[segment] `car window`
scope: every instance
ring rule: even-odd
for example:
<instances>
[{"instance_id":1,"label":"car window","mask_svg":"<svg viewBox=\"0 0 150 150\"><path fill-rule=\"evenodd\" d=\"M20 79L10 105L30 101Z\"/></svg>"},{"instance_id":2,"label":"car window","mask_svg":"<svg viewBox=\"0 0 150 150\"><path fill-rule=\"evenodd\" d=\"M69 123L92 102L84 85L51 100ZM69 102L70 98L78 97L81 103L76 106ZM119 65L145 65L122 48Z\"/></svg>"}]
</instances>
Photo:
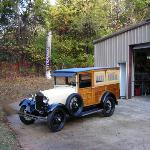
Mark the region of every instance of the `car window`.
<instances>
[{"instance_id":1,"label":"car window","mask_svg":"<svg viewBox=\"0 0 150 150\"><path fill-rule=\"evenodd\" d=\"M104 81L105 83L105 71L101 71L97 72L94 72L94 85L98 85L103 83Z\"/></svg>"},{"instance_id":2,"label":"car window","mask_svg":"<svg viewBox=\"0 0 150 150\"><path fill-rule=\"evenodd\" d=\"M106 73L108 83L110 81L119 81L119 70L108 70Z\"/></svg>"},{"instance_id":3,"label":"car window","mask_svg":"<svg viewBox=\"0 0 150 150\"><path fill-rule=\"evenodd\" d=\"M76 77L74 76L70 77L55 77L55 84L58 85L70 85L75 86L76 84Z\"/></svg>"},{"instance_id":4,"label":"car window","mask_svg":"<svg viewBox=\"0 0 150 150\"><path fill-rule=\"evenodd\" d=\"M91 87L91 74L90 73L87 73L83 74L79 74L79 88Z\"/></svg>"},{"instance_id":5,"label":"car window","mask_svg":"<svg viewBox=\"0 0 150 150\"><path fill-rule=\"evenodd\" d=\"M66 79L65 81L65 77L56 77L56 85L65 85Z\"/></svg>"}]
</instances>

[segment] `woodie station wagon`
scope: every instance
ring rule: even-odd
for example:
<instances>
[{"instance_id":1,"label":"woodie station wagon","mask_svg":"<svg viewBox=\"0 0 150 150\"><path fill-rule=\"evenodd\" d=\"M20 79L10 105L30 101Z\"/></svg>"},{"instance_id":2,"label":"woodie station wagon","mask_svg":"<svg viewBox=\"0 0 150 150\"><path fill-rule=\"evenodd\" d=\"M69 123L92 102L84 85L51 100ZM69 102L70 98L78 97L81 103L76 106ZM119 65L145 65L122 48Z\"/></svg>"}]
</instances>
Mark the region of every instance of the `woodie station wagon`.
<instances>
[{"instance_id":1,"label":"woodie station wagon","mask_svg":"<svg viewBox=\"0 0 150 150\"><path fill-rule=\"evenodd\" d=\"M93 67L89 68L74 68L58 70L54 71L52 75L54 79L54 88L52 89L37 92L34 96L25 99L21 101L19 105L20 107L19 115L20 119L23 123L28 125L33 123L37 119L47 119L48 127L54 132L60 131L64 126L66 120L66 116L75 117L80 117L84 116L98 112L102 112L103 116L107 117L111 116L114 112L116 103L118 105L119 91L119 68L106 68Z\"/></svg>"}]
</instances>

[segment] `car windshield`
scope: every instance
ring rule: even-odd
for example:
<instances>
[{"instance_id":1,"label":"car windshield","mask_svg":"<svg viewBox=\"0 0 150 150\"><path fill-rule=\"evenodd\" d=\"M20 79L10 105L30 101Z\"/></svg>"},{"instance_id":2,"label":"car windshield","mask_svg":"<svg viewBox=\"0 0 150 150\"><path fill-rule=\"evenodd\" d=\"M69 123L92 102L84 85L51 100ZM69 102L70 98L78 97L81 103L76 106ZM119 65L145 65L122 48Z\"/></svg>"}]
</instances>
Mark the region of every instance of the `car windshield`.
<instances>
[{"instance_id":1,"label":"car windshield","mask_svg":"<svg viewBox=\"0 0 150 150\"><path fill-rule=\"evenodd\" d=\"M76 86L76 76L71 76L73 77L55 77L55 85L67 85Z\"/></svg>"}]
</instances>

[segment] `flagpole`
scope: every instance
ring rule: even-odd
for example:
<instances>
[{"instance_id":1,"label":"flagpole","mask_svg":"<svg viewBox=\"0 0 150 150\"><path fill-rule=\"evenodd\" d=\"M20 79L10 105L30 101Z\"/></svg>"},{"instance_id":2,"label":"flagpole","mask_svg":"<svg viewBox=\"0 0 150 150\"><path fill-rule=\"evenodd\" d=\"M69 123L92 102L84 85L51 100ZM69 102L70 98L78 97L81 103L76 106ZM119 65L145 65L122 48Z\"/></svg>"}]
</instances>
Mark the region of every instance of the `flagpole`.
<instances>
[{"instance_id":1,"label":"flagpole","mask_svg":"<svg viewBox=\"0 0 150 150\"><path fill-rule=\"evenodd\" d=\"M45 63L46 67L46 77L47 79L51 79L51 44L52 36L52 32L50 32L52 31L48 32L47 36L46 47L46 65Z\"/></svg>"}]
</instances>

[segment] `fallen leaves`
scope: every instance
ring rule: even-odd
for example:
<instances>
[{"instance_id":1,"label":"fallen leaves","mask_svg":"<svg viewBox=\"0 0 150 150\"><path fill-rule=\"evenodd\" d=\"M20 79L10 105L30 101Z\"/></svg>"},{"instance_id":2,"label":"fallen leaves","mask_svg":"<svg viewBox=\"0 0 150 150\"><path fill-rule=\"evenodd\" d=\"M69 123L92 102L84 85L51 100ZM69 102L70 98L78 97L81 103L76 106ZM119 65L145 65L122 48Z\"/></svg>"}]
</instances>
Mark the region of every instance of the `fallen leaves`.
<instances>
[{"instance_id":1,"label":"fallen leaves","mask_svg":"<svg viewBox=\"0 0 150 150\"><path fill-rule=\"evenodd\" d=\"M43 90L48 89L52 87L52 80L47 79L43 77L20 77L11 79L10 78L6 79L0 79L0 105L5 104L11 103L19 100L29 95L29 94L33 94L40 90Z\"/></svg>"}]
</instances>

